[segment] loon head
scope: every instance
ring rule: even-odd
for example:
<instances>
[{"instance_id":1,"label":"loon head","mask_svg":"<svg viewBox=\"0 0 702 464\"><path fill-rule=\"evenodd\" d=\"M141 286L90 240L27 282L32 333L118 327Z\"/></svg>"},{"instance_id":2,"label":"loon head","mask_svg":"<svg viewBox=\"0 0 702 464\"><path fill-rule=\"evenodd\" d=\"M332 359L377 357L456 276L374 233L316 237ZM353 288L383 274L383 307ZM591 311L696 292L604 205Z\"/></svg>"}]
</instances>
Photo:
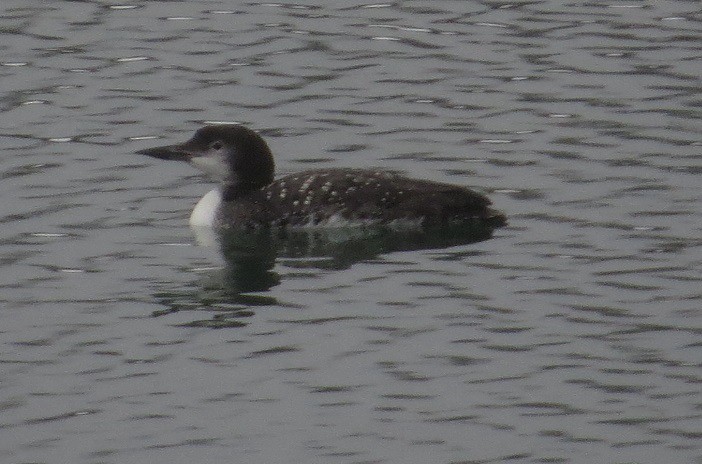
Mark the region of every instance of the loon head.
<instances>
[{"instance_id":1,"label":"loon head","mask_svg":"<svg viewBox=\"0 0 702 464\"><path fill-rule=\"evenodd\" d=\"M161 159L186 161L205 172L210 178L221 183L229 189L242 192L258 189L274 181L274 161L270 150L263 138L252 130L240 125L230 124L209 125L197 130L191 139L181 144L169 145L142 150L137 153Z\"/></svg>"}]
</instances>

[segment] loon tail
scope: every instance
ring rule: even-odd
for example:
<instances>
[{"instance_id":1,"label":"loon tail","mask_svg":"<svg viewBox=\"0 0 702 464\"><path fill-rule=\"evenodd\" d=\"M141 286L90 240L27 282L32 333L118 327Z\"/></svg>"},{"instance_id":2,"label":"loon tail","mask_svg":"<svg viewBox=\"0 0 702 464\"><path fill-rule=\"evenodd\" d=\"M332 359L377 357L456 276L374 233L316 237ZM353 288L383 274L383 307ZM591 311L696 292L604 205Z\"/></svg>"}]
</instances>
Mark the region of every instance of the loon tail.
<instances>
[{"instance_id":1,"label":"loon tail","mask_svg":"<svg viewBox=\"0 0 702 464\"><path fill-rule=\"evenodd\" d=\"M507 225L507 220L506 216L503 212L490 208L488 208L483 220L487 226L494 228L502 227Z\"/></svg>"}]
</instances>

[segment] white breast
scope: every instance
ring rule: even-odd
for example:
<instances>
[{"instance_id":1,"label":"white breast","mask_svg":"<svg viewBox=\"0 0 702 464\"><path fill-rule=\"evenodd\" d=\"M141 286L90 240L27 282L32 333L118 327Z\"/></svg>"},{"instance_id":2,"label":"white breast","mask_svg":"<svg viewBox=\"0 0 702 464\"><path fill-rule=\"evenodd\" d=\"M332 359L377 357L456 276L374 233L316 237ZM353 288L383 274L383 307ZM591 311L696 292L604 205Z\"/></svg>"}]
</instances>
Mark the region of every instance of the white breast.
<instances>
[{"instance_id":1,"label":"white breast","mask_svg":"<svg viewBox=\"0 0 702 464\"><path fill-rule=\"evenodd\" d=\"M192 212L189 220L191 227L214 227L217 210L222 201L222 194L219 188L212 190L202 197L196 205Z\"/></svg>"}]
</instances>

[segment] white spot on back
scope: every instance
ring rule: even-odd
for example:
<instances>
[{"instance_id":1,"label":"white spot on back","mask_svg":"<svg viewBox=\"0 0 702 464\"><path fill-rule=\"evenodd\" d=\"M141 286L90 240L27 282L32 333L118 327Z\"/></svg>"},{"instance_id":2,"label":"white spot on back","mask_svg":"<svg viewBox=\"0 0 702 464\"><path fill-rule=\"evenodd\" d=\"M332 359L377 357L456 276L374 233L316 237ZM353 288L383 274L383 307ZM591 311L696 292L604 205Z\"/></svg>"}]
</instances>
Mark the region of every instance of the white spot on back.
<instances>
[{"instance_id":1,"label":"white spot on back","mask_svg":"<svg viewBox=\"0 0 702 464\"><path fill-rule=\"evenodd\" d=\"M316 175L310 175L301 186L299 190L300 193L304 193L309 188L312 183L316 179Z\"/></svg>"}]
</instances>

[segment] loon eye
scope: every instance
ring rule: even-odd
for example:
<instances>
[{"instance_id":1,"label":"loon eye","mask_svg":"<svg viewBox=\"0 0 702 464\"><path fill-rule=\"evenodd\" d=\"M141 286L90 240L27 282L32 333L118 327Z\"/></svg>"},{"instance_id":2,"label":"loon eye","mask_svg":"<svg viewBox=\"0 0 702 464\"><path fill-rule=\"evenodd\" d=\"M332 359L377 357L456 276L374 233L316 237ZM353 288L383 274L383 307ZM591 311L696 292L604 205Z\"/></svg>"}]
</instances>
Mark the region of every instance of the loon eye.
<instances>
[{"instance_id":1,"label":"loon eye","mask_svg":"<svg viewBox=\"0 0 702 464\"><path fill-rule=\"evenodd\" d=\"M210 148L215 150L219 150L223 148L223 145L221 141L217 140L218 141L215 141L210 144Z\"/></svg>"}]
</instances>

